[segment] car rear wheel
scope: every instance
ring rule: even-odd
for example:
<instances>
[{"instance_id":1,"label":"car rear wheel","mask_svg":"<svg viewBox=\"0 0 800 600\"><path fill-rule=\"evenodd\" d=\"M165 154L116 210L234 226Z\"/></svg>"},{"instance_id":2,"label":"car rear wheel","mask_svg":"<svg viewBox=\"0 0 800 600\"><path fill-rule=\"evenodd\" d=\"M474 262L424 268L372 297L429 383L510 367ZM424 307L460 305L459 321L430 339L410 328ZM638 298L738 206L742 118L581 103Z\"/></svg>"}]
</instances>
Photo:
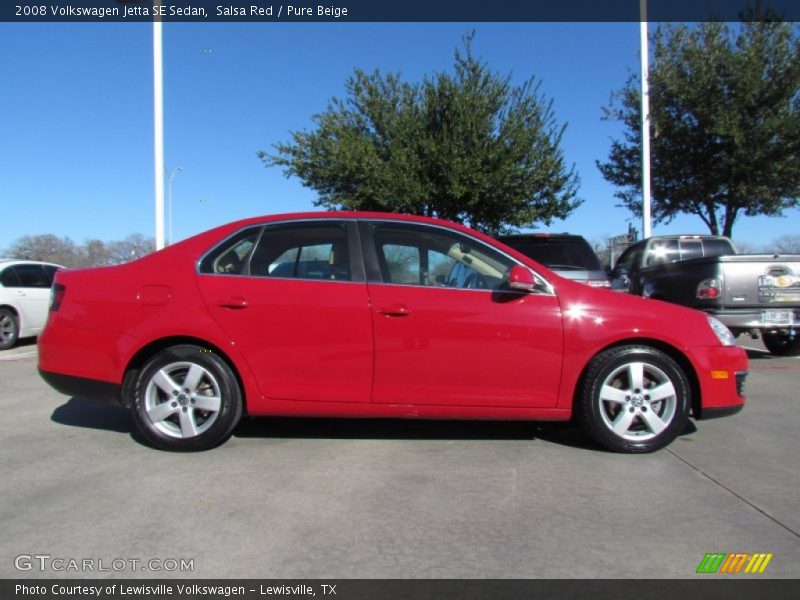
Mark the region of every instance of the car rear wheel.
<instances>
[{"instance_id":1,"label":"car rear wheel","mask_svg":"<svg viewBox=\"0 0 800 600\"><path fill-rule=\"evenodd\" d=\"M794 336L787 332L763 332L762 339L764 344L771 354L778 356L795 356L800 355L800 335L796 331Z\"/></svg>"},{"instance_id":2,"label":"car rear wheel","mask_svg":"<svg viewBox=\"0 0 800 600\"><path fill-rule=\"evenodd\" d=\"M4 350L13 347L17 341L19 333L19 323L16 315L10 310L6 308L0 308L0 350Z\"/></svg>"},{"instance_id":3,"label":"car rear wheel","mask_svg":"<svg viewBox=\"0 0 800 600\"><path fill-rule=\"evenodd\" d=\"M210 449L222 443L230 437L242 414L242 394L237 380L230 366L211 350L192 345L181 345L168 348L154 355L137 375L130 404L135 421L143 436L156 447L167 450L182 451L197 451Z\"/></svg>"},{"instance_id":4,"label":"car rear wheel","mask_svg":"<svg viewBox=\"0 0 800 600\"><path fill-rule=\"evenodd\" d=\"M670 357L657 349L645 346L623 346L602 352L592 360L580 386L575 409L578 418L590 435L605 448L616 452L645 453L662 448L674 440L687 425L690 403L690 390L687 378L681 367Z\"/></svg>"}]
</instances>

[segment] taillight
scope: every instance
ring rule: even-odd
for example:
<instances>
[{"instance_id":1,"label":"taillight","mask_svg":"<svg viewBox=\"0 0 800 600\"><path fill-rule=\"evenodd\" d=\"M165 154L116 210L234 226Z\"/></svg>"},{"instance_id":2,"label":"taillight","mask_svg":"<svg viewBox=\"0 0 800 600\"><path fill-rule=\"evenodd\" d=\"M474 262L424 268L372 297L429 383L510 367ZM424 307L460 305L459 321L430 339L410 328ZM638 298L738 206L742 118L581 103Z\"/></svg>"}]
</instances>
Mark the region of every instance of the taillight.
<instances>
[{"instance_id":1,"label":"taillight","mask_svg":"<svg viewBox=\"0 0 800 600\"><path fill-rule=\"evenodd\" d=\"M59 310L61 304L65 293L65 286L60 284L54 284L51 289L50 296L50 304L49 311L55 311Z\"/></svg>"},{"instance_id":2,"label":"taillight","mask_svg":"<svg viewBox=\"0 0 800 600\"><path fill-rule=\"evenodd\" d=\"M697 287L696 296L699 299L716 299L721 297L722 293L722 285L720 279L712 278L700 282Z\"/></svg>"}]
</instances>

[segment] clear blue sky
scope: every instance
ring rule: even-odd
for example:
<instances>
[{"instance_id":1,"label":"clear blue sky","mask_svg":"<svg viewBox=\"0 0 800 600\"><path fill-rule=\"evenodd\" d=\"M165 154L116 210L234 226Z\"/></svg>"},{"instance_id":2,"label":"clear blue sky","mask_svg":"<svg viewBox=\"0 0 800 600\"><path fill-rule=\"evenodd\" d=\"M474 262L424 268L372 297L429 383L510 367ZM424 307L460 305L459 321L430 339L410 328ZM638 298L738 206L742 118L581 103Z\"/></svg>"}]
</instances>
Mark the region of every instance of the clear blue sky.
<instances>
[{"instance_id":1,"label":"clear blue sky","mask_svg":"<svg viewBox=\"0 0 800 600\"><path fill-rule=\"evenodd\" d=\"M567 161L576 164L585 203L566 220L554 223L548 230L577 232L592 240L625 232L630 213L615 206L614 189L601 178L594 161L606 159L611 139L619 134L619 124L601 120L603 106L638 65L639 23L399 24L353 23L175 24L164 24L165 88L165 157L168 168L183 167L174 182L174 238L178 240L217 225L245 216L312 209L315 194L296 179L285 179L278 168L265 169L255 153L289 137L289 131L311 127L310 115L323 110L332 96L343 96L345 78L356 68L398 71L415 82L428 73L452 68L453 51L466 31L476 29L473 50L501 74L511 72L519 83L534 75L543 82L541 90L553 100L557 120L568 123L564 145ZM0 207L2 211L0 250L24 234L54 233L81 242L88 238L119 239L135 232L153 235L152 28L150 24L101 23L75 24L1 24L0 29ZM799 210L779 219L742 217L734 230L735 239L760 246L783 234L798 234ZM655 233L706 232L699 218L687 217L654 229Z\"/></svg>"}]
</instances>

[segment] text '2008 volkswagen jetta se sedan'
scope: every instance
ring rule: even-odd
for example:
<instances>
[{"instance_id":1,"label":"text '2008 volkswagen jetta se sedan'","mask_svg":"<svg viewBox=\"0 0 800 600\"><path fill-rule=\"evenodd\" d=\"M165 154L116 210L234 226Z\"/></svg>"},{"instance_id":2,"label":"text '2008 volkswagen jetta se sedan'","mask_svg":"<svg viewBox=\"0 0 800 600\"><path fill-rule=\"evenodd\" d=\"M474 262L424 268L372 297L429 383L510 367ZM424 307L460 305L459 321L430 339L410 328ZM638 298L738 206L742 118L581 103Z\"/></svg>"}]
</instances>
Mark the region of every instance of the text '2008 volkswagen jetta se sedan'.
<instances>
[{"instance_id":1,"label":"text '2008 volkswagen jetta se sedan'","mask_svg":"<svg viewBox=\"0 0 800 600\"><path fill-rule=\"evenodd\" d=\"M713 318L694 310L586 286L562 278L505 245L465 227L436 219L375 213L346 212L281 215L247 219L216 228L125 265L57 273L48 322L40 341L39 373L58 391L71 395L119 402L130 408L141 433L155 446L172 450L204 450L227 440L241 416L380 417L565 421L575 416L597 442L611 451L649 452L667 445L684 429L691 414L696 418L733 414L742 408L747 359L726 328Z\"/></svg>"}]
</instances>

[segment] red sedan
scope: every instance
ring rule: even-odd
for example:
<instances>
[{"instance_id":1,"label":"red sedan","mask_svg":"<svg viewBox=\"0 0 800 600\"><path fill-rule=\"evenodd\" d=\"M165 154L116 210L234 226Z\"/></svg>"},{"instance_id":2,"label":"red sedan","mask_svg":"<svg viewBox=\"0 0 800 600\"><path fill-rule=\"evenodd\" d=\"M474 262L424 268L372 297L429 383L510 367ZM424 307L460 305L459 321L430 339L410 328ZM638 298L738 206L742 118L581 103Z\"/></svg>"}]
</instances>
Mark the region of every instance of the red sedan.
<instances>
[{"instance_id":1,"label":"red sedan","mask_svg":"<svg viewBox=\"0 0 800 600\"><path fill-rule=\"evenodd\" d=\"M576 417L599 444L613 451L648 452L665 446L684 430L688 419L733 414L742 408L747 359L723 324L699 311L588 287L562 278L516 251L466 227L435 219L375 213L309 213L248 219L213 229L126 265L58 272L48 322L39 342L39 372L50 385L65 394L120 402L130 408L141 433L157 447L173 450L204 450L226 441L242 415L558 420Z\"/></svg>"}]
</instances>

